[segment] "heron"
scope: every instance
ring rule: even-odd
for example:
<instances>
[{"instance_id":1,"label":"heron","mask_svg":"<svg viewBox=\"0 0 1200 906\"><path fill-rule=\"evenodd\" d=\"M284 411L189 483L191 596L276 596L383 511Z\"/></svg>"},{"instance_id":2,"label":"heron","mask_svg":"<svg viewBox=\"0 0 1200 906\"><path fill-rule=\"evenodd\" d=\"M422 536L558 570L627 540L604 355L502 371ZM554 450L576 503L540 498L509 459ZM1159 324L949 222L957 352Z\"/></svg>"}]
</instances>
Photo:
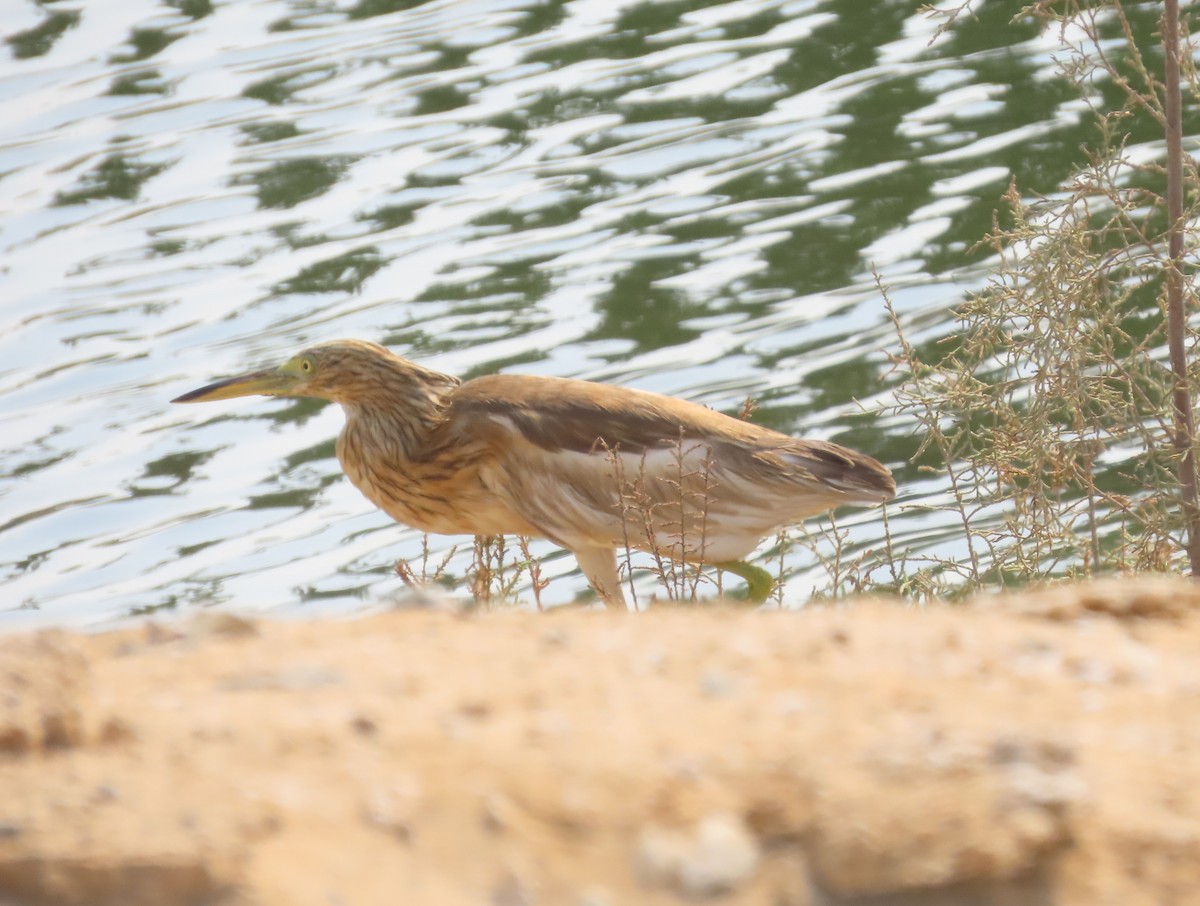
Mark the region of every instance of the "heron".
<instances>
[{"instance_id":1,"label":"heron","mask_svg":"<svg viewBox=\"0 0 1200 906\"><path fill-rule=\"evenodd\" d=\"M745 579L750 601L765 602L774 586L771 574L745 559L766 537L793 523L846 504L878 504L895 494L891 471L875 459L833 442L795 438L691 402L651 392L583 380L516 374L495 374L464 381L418 364L372 342L347 338L309 346L276 367L219 380L176 398L173 403L196 403L255 395L317 398L339 403L346 419L336 443L336 455L346 476L365 497L396 521L430 534L510 535L545 538L572 553L586 579L606 606L626 607L616 552L633 548L675 561L721 568Z\"/></svg>"}]
</instances>

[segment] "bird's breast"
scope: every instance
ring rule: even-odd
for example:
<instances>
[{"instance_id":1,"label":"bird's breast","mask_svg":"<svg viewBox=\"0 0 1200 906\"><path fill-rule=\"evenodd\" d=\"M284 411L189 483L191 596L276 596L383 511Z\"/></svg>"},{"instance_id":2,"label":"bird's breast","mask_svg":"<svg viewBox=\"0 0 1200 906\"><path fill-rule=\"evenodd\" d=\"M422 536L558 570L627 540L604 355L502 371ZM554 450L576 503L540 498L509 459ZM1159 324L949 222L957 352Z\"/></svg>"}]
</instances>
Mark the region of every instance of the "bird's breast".
<instances>
[{"instance_id":1,"label":"bird's breast","mask_svg":"<svg viewBox=\"0 0 1200 906\"><path fill-rule=\"evenodd\" d=\"M346 477L372 503L399 522L425 532L441 534L471 534L482 535L513 534L540 535L538 531L509 507L504 499L481 482L478 465L472 457L456 454L452 451L425 459L412 458L397 446L370 442L353 422L348 422L337 442L336 452Z\"/></svg>"}]
</instances>

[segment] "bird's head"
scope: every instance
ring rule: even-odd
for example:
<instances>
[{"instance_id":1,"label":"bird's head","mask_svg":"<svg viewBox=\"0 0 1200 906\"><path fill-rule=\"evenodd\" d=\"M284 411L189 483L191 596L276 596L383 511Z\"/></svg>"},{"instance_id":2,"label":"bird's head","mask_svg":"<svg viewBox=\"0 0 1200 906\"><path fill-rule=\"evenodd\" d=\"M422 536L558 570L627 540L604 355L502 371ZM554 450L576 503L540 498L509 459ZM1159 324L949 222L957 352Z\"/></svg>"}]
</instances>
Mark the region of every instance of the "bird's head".
<instances>
[{"instance_id":1,"label":"bird's head","mask_svg":"<svg viewBox=\"0 0 1200 906\"><path fill-rule=\"evenodd\" d=\"M254 395L321 398L349 405L357 405L385 394L392 396L391 403L415 402L410 397L430 398L456 385L456 379L421 367L376 344L358 340L337 340L308 347L278 366L217 381L173 399L174 403L206 402Z\"/></svg>"}]
</instances>

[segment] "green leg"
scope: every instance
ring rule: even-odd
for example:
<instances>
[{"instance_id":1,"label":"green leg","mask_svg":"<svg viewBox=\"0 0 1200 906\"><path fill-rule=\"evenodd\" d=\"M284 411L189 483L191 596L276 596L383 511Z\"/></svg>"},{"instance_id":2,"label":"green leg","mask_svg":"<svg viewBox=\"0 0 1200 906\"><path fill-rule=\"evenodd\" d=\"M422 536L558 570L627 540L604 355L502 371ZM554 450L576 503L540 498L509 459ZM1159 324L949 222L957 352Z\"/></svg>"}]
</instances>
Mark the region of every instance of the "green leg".
<instances>
[{"instance_id":1,"label":"green leg","mask_svg":"<svg viewBox=\"0 0 1200 906\"><path fill-rule=\"evenodd\" d=\"M747 596L750 601L756 604L760 604L766 601L774 586L774 581L770 573L766 570L743 561L724 561L711 564L718 568L732 573L744 579L747 584Z\"/></svg>"}]
</instances>

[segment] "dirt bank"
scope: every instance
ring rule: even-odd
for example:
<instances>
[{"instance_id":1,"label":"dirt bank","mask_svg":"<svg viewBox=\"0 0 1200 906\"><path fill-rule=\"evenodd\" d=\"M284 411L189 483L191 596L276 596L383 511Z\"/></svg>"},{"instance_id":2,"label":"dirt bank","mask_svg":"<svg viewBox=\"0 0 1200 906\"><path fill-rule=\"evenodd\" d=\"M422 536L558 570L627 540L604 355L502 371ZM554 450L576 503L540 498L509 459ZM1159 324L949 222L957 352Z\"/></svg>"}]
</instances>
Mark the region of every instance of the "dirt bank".
<instances>
[{"instance_id":1,"label":"dirt bank","mask_svg":"<svg viewBox=\"0 0 1200 906\"><path fill-rule=\"evenodd\" d=\"M876 604L793 613L660 609L643 615L398 612L341 623L249 623L221 616L90 637L58 631L0 638L0 903L10 904L268 904L441 904L617 906L702 900L730 904L1186 904L1200 901L1200 593L1188 583L1104 585L959 610Z\"/></svg>"}]
</instances>

